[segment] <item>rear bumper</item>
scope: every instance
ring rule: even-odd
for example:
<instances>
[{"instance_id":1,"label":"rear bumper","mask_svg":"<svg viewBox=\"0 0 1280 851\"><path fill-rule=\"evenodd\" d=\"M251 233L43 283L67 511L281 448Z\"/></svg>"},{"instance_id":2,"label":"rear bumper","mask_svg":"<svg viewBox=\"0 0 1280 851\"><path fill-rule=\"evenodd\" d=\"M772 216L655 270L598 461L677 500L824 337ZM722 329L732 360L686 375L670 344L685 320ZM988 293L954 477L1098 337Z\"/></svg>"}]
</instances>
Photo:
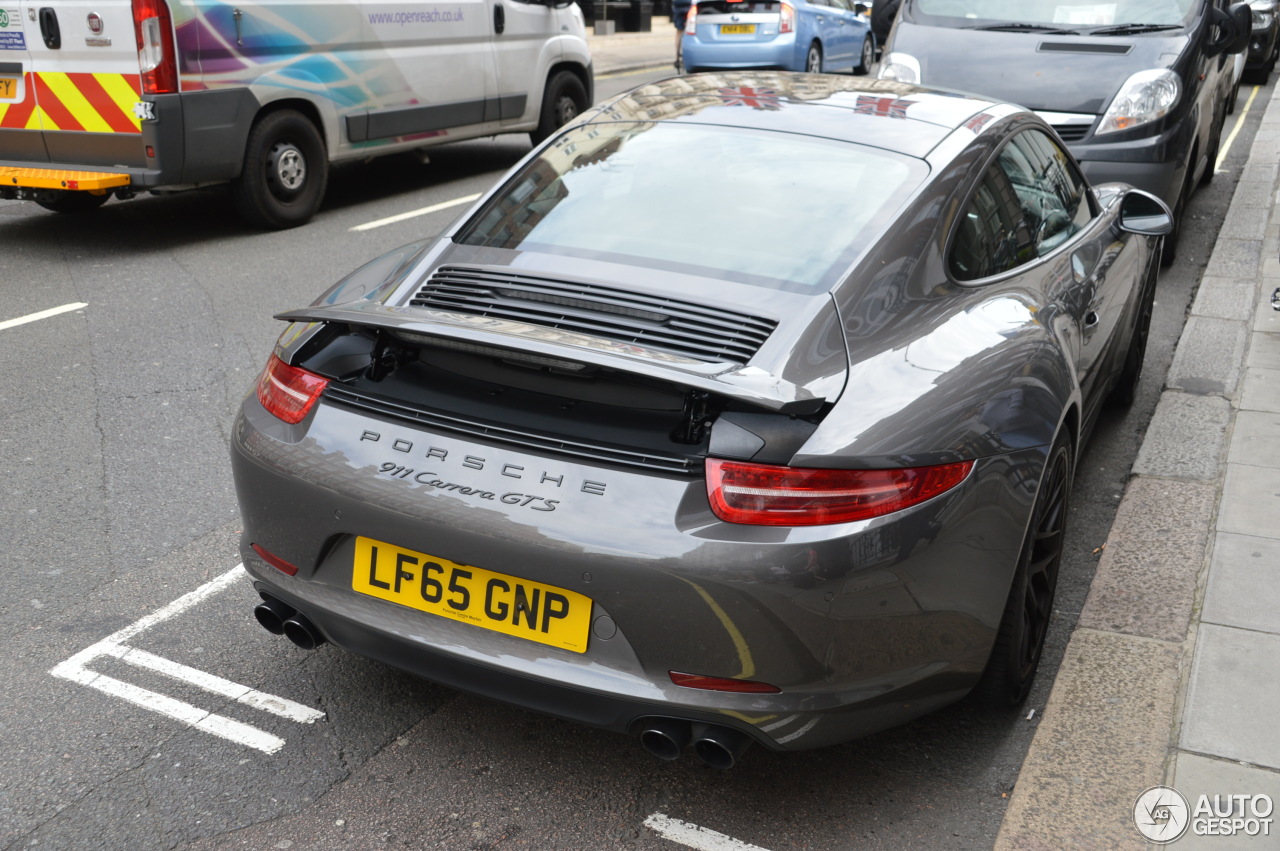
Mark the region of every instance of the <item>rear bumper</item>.
<instances>
[{"instance_id":1,"label":"rear bumper","mask_svg":"<svg viewBox=\"0 0 1280 851\"><path fill-rule=\"evenodd\" d=\"M728 69L761 68L774 68L788 70L802 70L797 64L795 34L789 33L777 37L767 42L735 42L709 43L687 35L683 37L682 60L685 66L691 70L705 68Z\"/></svg>"},{"instance_id":2,"label":"rear bumper","mask_svg":"<svg viewBox=\"0 0 1280 851\"><path fill-rule=\"evenodd\" d=\"M798 529L747 527L720 523L709 513L702 480L631 473L488 446L376 420L322 402L309 422L289 427L269 416L250 395L232 432L232 467L244 522L241 553L258 589L299 609L336 645L446 685L618 732L629 732L638 719L654 716L710 722L737 728L772 750L800 750L832 745L904 722L963 696L988 661L1034 492L1011 483L1036 480L1043 463L1043 447L981 461L965 484L932 501L877 521ZM575 653L413 609L352 590L356 535L586 595L594 604L587 652ZM783 690L775 694L737 694L676 687L667 674L670 670L770 682ZM558 497L555 511L536 511L463 493L510 488ZM466 488L433 489L378 472L389 461L411 465ZM261 561L252 543L299 567L291 577ZM584 473L594 486L584 493L577 485Z\"/></svg>"},{"instance_id":3,"label":"rear bumper","mask_svg":"<svg viewBox=\"0 0 1280 851\"><path fill-rule=\"evenodd\" d=\"M14 193L17 189L102 191L129 188L134 191L194 186L228 181L240 174L247 137L260 105L249 89L228 89L142 97L141 104L150 104L150 117L142 120L140 133L102 133L78 131L3 131L11 136L19 132L28 139L44 139L39 152L44 159L0 159L0 192ZM61 172L92 173L75 186L63 186ZM6 151L23 151L22 146L6 144Z\"/></svg>"}]
</instances>

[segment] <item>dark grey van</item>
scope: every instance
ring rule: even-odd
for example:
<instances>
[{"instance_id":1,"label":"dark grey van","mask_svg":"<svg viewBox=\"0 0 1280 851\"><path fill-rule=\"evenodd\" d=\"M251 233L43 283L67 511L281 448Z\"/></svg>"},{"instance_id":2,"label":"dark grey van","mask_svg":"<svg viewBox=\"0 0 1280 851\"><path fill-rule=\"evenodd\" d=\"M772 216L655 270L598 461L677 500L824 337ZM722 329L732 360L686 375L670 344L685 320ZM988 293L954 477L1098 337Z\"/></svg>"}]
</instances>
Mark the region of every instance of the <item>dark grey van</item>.
<instances>
[{"instance_id":1,"label":"dark grey van","mask_svg":"<svg viewBox=\"0 0 1280 851\"><path fill-rule=\"evenodd\" d=\"M1197 184L1212 180L1232 81L1232 54L1245 49L1250 35L1251 13L1247 4L1227 5L1228 0L905 0L885 48L879 74L881 78L959 89L1019 103L1039 113L1054 127L1094 184L1120 180L1160 196L1175 213L1175 230L1165 240L1164 264L1174 259L1184 206Z\"/></svg>"}]
</instances>

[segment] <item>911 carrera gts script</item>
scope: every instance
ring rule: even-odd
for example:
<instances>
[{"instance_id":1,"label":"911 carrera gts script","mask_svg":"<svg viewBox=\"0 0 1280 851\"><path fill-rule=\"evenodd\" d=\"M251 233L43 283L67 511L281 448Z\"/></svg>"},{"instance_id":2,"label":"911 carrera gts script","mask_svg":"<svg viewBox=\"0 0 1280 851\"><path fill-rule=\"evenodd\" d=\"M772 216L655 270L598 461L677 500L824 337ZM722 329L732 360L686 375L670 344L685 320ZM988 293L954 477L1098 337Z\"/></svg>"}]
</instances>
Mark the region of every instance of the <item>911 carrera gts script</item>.
<instances>
[{"instance_id":1,"label":"911 carrera gts script","mask_svg":"<svg viewBox=\"0 0 1280 851\"><path fill-rule=\"evenodd\" d=\"M531 481L542 487L559 489L574 488L574 483L565 474L539 470L508 461L496 461L486 457L455 452L436 446L425 446L403 438L393 438L385 442L381 433L363 429L359 438L360 442L377 442L399 453L423 459L432 464L454 465L474 471L496 470L502 477ZM576 492L603 497L607 487L606 483L583 479L577 482ZM402 466L401 472L391 474L405 479L414 472L405 473ZM398 465L391 463L389 467L384 463L382 472L387 472Z\"/></svg>"},{"instance_id":2,"label":"911 carrera gts script","mask_svg":"<svg viewBox=\"0 0 1280 851\"><path fill-rule=\"evenodd\" d=\"M508 492L499 496L494 492L440 479L434 471L419 471L389 462L380 465L379 472L392 478L407 479L438 490L455 492L467 496L474 496L483 499L500 501L505 504L518 506L546 512L554 511L560 500L546 498L528 494Z\"/></svg>"}]
</instances>

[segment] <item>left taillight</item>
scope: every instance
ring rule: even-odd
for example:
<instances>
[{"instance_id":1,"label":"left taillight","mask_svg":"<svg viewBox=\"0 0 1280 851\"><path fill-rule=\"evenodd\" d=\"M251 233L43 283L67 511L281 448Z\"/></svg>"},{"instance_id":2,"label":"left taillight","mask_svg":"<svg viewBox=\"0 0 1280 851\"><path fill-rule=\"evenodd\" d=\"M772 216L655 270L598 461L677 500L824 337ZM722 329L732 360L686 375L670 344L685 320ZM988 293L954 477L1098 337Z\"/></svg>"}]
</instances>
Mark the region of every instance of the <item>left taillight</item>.
<instances>
[{"instance_id":1,"label":"left taillight","mask_svg":"<svg viewBox=\"0 0 1280 851\"><path fill-rule=\"evenodd\" d=\"M178 80L175 41L171 17L166 0L133 0L132 7L140 70L142 93L147 94L174 93L178 91Z\"/></svg>"},{"instance_id":2,"label":"left taillight","mask_svg":"<svg viewBox=\"0 0 1280 851\"><path fill-rule=\"evenodd\" d=\"M310 411L328 383L327 379L301 368L289 365L273 354L262 372L257 385L257 398L266 410L286 423L295 424L301 421Z\"/></svg>"},{"instance_id":3,"label":"left taillight","mask_svg":"<svg viewBox=\"0 0 1280 851\"><path fill-rule=\"evenodd\" d=\"M914 468L862 470L794 468L707 458L706 469L708 495L714 515L728 522L751 525L790 526L822 525L870 519L907 508L942 494L963 482L973 467L973 461Z\"/></svg>"},{"instance_id":4,"label":"left taillight","mask_svg":"<svg viewBox=\"0 0 1280 851\"><path fill-rule=\"evenodd\" d=\"M795 8L790 4L783 1L780 5L780 12L779 33L783 34L795 31L795 19L796 21Z\"/></svg>"},{"instance_id":5,"label":"left taillight","mask_svg":"<svg viewBox=\"0 0 1280 851\"><path fill-rule=\"evenodd\" d=\"M686 19L684 33L690 35L695 35L697 30L697 25L696 21L698 13L698 7L695 1L690 7Z\"/></svg>"}]
</instances>

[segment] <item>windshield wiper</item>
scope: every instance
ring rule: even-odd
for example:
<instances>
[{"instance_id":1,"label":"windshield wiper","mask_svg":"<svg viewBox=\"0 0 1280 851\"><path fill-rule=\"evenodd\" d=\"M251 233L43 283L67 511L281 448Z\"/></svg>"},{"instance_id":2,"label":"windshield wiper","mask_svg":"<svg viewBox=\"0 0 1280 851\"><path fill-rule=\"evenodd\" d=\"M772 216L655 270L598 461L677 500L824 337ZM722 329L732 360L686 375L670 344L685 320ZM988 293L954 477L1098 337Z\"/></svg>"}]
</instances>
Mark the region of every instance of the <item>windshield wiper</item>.
<instances>
[{"instance_id":1,"label":"windshield wiper","mask_svg":"<svg viewBox=\"0 0 1280 851\"><path fill-rule=\"evenodd\" d=\"M1182 24L1149 24L1133 23L1106 27L1090 30L1089 35L1123 35L1172 30L1182 28Z\"/></svg>"},{"instance_id":2,"label":"windshield wiper","mask_svg":"<svg viewBox=\"0 0 1280 851\"><path fill-rule=\"evenodd\" d=\"M980 31L1034 32L1041 32L1050 34L1077 35L1078 31L1037 24L1012 22L1006 23L969 27L969 29Z\"/></svg>"}]
</instances>

